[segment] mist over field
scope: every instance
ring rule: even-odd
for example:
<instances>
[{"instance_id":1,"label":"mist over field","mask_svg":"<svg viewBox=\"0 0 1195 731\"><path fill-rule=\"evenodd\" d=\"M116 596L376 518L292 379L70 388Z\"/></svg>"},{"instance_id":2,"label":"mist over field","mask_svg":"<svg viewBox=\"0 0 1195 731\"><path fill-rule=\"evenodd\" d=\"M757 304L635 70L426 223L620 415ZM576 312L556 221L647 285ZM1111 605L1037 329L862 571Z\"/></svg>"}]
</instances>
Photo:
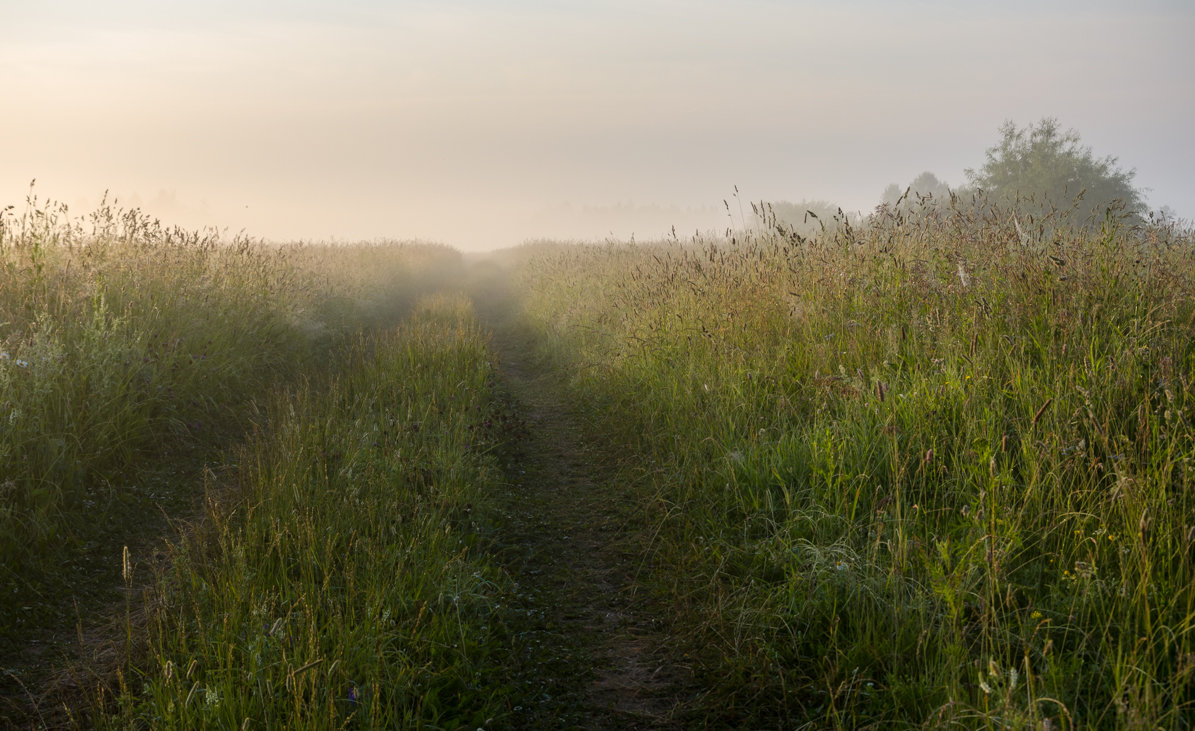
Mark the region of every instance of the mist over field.
<instances>
[{"instance_id":1,"label":"mist over field","mask_svg":"<svg viewBox=\"0 0 1195 731\"><path fill-rule=\"evenodd\" d=\"M1190 730L1195 714L1195 198L1193 6L1186 2L835 2L534 1L65 1L6 8L3 33L0 192L0 728L506 728L1159 729Z\"/></svg>"},{"instance_id":2,"label":"mist over field","mask_svg":"<svg viewBox=\"0 0 1195 731\"><path fill-rule=\"evenodd\" d=\"M1115 155L1147 193L1148 206L1195 218L1195 156L1187 124L1195 113L1189 38L1195 11L1186 3L1157 1L1128 6L1113 2L1007 3L994 6L940 2L635 2L538 4L529 2L305 2L281 8L267 3L86 3L78 0L9 8L0 60L8 111L0 121L7 156L0 174L0 201L20 204L33 177L40 193L86 213L107 189L123 203L185 227L213 226L274 240L423 238L471 249L502 247L533 238L656 238L670 231L727 226L721 203L738 186L745 200L829 202L848 211L871 211L892 182L902 187L926 170L951 186L963 185L1006 119L1023 127L1047 116L1079 131L1098 156Z\"/></svg>"}]
</instances>

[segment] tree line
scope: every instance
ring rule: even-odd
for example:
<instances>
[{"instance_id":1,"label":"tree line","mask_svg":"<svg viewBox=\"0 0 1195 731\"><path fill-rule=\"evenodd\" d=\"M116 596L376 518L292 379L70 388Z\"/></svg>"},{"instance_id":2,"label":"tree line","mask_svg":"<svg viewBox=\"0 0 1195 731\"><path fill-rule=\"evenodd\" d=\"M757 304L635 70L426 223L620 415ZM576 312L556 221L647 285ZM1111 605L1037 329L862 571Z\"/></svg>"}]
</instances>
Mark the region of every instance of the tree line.
<instances>
[{"instance_id":1,"label":"tree line","mask_svg":"<svg viewBox=\"0 0 1195 731\"><path fill-rule=\"evenodd\" d=\"M964 170L966 184L953 188L929 171L923 172L903 187L893 182L883 192L876 213L906 214L916 209L944 205L982 205L1014 210L1028 219L1049 219L1056 224L1084 228L1098 227L1110 216L1136 223L1152 218L1174 219L1173 212L1166 207L1152 213L1145 200L1145 190L1134 184L1135 170L1122 169L1116 156L1097 156L1074 129L1064 130L1056 118L1047 117L1021 128L1009 120L1000 127L998 143L987 149L981 166ZM799 203L777 202L770 204L778 220L800 232L810 232L821 226L852 218L827 201L803 201Z\"/></svg>"}]
</instances>

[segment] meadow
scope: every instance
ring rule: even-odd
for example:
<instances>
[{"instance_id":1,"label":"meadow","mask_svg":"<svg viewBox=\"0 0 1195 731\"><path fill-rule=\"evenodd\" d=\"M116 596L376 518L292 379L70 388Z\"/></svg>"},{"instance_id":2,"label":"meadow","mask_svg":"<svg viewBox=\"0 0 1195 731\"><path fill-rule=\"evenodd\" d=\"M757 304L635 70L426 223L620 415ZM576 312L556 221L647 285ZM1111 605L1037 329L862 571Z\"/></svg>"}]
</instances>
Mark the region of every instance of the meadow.
<instances>
[{"instance_id":1,"label":"meadow","mask_svg":"<svg viewBox=\"0 0 1195 731\"><path fill-rule=\"evenodd\" d=\"M544 245L523 269L524 315L538 330L543 354L571 376L575 398L635 458L626 478L638 482L652 540L646 576L671 609L671 623L707 690L700 722L737 726L1039 728L1189 728L1195 715L1195 496L1192 492L1195 445L1195 277L1190 234L1109 217L1099 229L1075 229L969 201L924 202L908 210L879 212L862 228L841 219L810 239L777 224L765 205L726 238L581 248Z\"/></svg>"},{"instance_id":2,"label":"meadow","mask_svg":"<svg viewBox=\"0 0 1195 731\"><path fill-rule=\"evenodd\" d=\"M276 428L270 405L284 394L327 381L351 363L360 364L363 336L392 331L423 295L461 277L461 254L438 245L385 243L346 245L273 246L216 231L189 231L168 227L139 211L108 202L86 217L75 217L62 205L31 194L22 210L9 206L0 215L0 524L0 683L7 701L0 718L13 720L33 706L56 708L64 686L77 698L93 694L118 663L145 649L144 624L150 620L139 609L136 629L117 630L102 618L125 613L131 597L154 582L154 572L174 559L161 555L161 538L210 532L209 514L216 503L238 503L247 475L236 467L241 449ZM81 667L64 681L53 668L64 655ZM102 668L82 668L98 657Z\"/></svg>"},{"instance_id":3,"label":"meadow","mask_svg":"<svg viewBox=\"0 0 1195 731\"><path fill-rule=\"evenodd\" d=\"M1195 712L1195 495L1195 271L1190 230L1110 215L1097 229L960 199L879 210L866 221L828 221L810 236L790 229L761 204L721 234L638 244L535 243L491 255L487 276L504 271L509 301L499 310L458 251L427 244L275 246L214 232L186 232L109 204L82 220L32 195L24 210L0 214L0 660L1 718L12 725L120 728L508 728L534 699L539 720L588 695L563 688L592 682L591 669L564 667L603 639L578 636L564 653L537 622L557 603L580 615L587 587L525 586L537 568L513 575L511 543L532 561L554 562L534 536L514 539L511 510L525 513L520 531L534 534L545 518L517 500L527 439L505 359L546 380L530 382L575 417L591 450L570 457L569 473L614 474L602 537L634 551L630 592L644 596L667 640L644 655L686 670L668 714L639 720L650 727L1190 728ZM565 522L580 535L587 515ZM520 337L492 338L496 326Z\"/></svg>"},{"instance_id":4,"label":"meadow","mask_svg":"<svg viewBox=\"0 0 1195 731\"><path fill-rule=\"evenodd\" d=\"M346 373L320 386L301 388L271 405L271 434L249 441L240 456L242 482L233 508L212 504L206 530L175 548L147 598L139 631L145 659L132 678L121 675L98 726L170 728L240 727L247 718L262 728L406 728L418 725L479 727L502 706L495 699L501 677L480 672L501 663L502 626L497 617L505 579L474 546L487 490L493 493L499 473L489 448L496 437L491 395L494 374L466 299L441 296L420 300L409 320L398 329L359 341L349 352Z\"/></svg>"}]
</instances>

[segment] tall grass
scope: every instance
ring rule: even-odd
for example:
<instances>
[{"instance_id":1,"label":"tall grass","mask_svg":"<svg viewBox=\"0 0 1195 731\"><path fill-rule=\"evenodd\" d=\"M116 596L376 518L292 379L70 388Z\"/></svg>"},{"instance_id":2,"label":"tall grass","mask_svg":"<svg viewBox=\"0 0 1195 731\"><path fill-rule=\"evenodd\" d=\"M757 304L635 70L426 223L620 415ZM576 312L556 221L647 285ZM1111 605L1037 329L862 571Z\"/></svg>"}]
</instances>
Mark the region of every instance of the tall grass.
<instances>
[{"instance_id":1,"label":"tall grass","mask_svg":"<svg viewBox=\"0 0 1195 731\"><path fill-rule=\"evenodd\" d=\"M362 329L396 322L418 292L441 281L461 263L457 253L442 247L401 245L270 247L242 238L226 240L216 231L193 232L167 227L139 212L106 203L86 218L72 218L64 205L37 199L32 191L22 211L9 207L0 212L0 619L0 646L20 647L48 604L67 602L78 573L68 567L93 560L115 540L116 551L158 502L172 509L193 502L193 479L146 475L178 456L226 443L247 429L254 414L253 401L328 360L338 344Z\"/></svg>"},{"instance_id":2,"label":"tall grass","mask_svg":"<svg viewBox=\"0 0 1195 731\"><path fill-rule=\"evenodd\" d=\"M211 504L209 530L175 547L144 607L147 662L125 670L98 725L119 728L240 728L247 722L269 728L338 728L477 727L504 710L502 675L491 670L505 661L499 599L506 580L474 546L500 473L492 450L499 432L494 370L467 300L440 296L423 301L401 329L361 340L334 379L297 390L269 407L271 429L245 448L240 458L241 485L234 499Z\"/></svg>"},{"instance_id":3,"label":"tall grass","mask_svg":"<svg viewBox=\"0 0 1195 731\"><path fill-rule=\"evenodd\" d=\"M1015 218L1015 212L958 202L898 212L880 211L863 226L839 225L810 240L782 227L763 209L758 226L728 237L642 246L541 247L524 267L525 313L558 366L573 373L575 396L636 456L649 529L657 532L652 575L676 608L675 622L711 691L702 722L747 724L802 723L839 728L908 726L1189 728L1195 713L1195 464L1195 270L1190 233L1159 228L1132 229L1112 215L1097 233Z\"/></svg>"}]
</instances>

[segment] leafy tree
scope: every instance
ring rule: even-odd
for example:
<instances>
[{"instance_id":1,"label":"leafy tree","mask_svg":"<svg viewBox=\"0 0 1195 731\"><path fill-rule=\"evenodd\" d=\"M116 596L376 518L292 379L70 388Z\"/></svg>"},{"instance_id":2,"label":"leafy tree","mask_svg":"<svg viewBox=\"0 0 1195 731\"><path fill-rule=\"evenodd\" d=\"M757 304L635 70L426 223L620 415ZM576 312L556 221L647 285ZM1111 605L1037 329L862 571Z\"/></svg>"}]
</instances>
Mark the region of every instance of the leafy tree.
<instances>
[{"instance_id":1,"label":"leafy tree","mask_svg":"<svg viewBox=\"0 0 1195 731\"><path fill-rule=\"evenodd\" d=\"M805 236L810 236L822 230L834 231L844 223L854 224L858 222L858 217L844 211L836 204L823 200L803 200L799 202L781 201L773 201L765 204L766 208L761 217L766 223L771 218L774 222Z\"/></svg>"},{"instance_id":2,"label":"leafy tree","mask_svg":"<svg viewBox=\"0 0 1195 731\"><path fill-rule=\"evenodd\" d=\"M882 195L881 203L890 206L895 206L900 199L904 192L900 186L895 182L889 184L885 189Z\"/></svg>"},{"instance_id":3,"label":"leafy tree","mask_svg":"<svg viewBox=\"0 0 1195 731\"><path fill-rule=\"evenodd\" d=\"M906 188L902 188L895 183L890 184L885 190L881 202L895 209L899 200L904 207L911 207L917 204L920 199L931 197L935 204L950 201L950 188L932 173L927 171L917 176ZM907 189L908 195L904 196Z\"/></svg>"},{"instance_id":4,"label":"leafy tree","mask_svg":"<svg viewBox=\"0 0 1195 731\"><path fill-rule=\"evenodd\" d=\"M1120 170L1115 157L1096 158L1089 147L1083 145L1077 132L1073 130L1062 131L1056 118L1043 118L1039 123L1021 129L1009 120L1001 127L1001 141L986 151L986 162L979 170L967 169L966 174L972 186L984 191L992 202L1008 205L1015 203L1019 209L1041 215L1051 211L1073 211L1080 223L1097 223L1103 219L1108 209L1122 207L1125 214L1140 220L1147 212L1142 191L1132 185L1135 171Z\"/></svg>"}]
</instances>

